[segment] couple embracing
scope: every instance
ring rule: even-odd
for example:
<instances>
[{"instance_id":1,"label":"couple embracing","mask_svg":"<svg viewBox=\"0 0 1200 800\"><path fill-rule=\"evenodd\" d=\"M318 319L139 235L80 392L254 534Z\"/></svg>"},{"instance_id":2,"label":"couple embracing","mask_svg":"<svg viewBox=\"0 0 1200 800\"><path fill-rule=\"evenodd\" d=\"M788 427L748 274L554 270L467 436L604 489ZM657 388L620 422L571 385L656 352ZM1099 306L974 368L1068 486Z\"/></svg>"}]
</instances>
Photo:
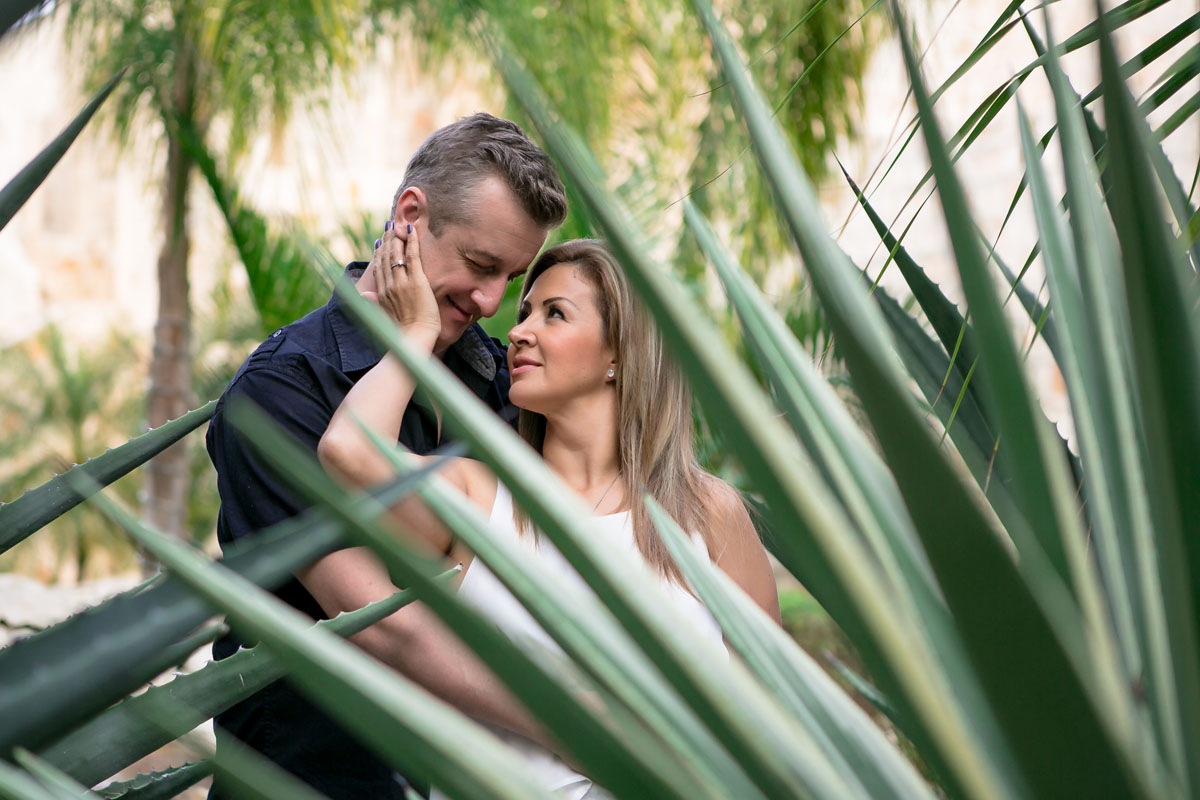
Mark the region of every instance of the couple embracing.
<instances>
[{"instance_id":1,"label":"couple embracing","mask_svg":"<svg viewBox=\"0 0 1200 800\"><path fill-rule=\"evenodd\" d=\"M518 430L596 518L595 530L613 547L639 554L656 571L678 606L718 643L722 633L685 583L651 523L640 497L648 492L705 547L712 560L777 620L779 608L767 558L736 490L700 469L694 455L690 394L645 310L603 242L571 240L539 253L549 232L566 218L565 192L551 160L511 122L478 113L434 132L413 155L371 262L346 267L360 293L378 303L414 343L438 358L493 410L507 418L519 408ZM394 355L385 354L354 322L335 294L328 304L272 334L244 363L222 397L206 437L222 498L217 531L223 547L303 511L306 505L273 476L224 416L228 397L237 394L258 404L342 480L366 487L390 479L393 471L360 428L361 422L423 456L445 441L439 411L413 399L414 381ZM569 799L609 796L557 757L553 741L480 660L421 604L412 604L352 638L356 645L489 727L526 758L548 788ZM282 679L217 717L218 747L231 746L230 736L252 747L331 798L405 798L405 782ZM486 611L504 632L554 644L495 578L416 497L397 507L410 543L464 566L457 591L463 599ZM381 564L364 548L348 548L328 554L302 570L275 594L318 620L385 598L396 590ZM479 462L458 458L441 473L489 517L494 529L568 577L582 582L550 544L543 542L502 484ZM507 347L485 334L476 321L495 314L509 282L524 276L519 308ZM241 645L230 636L214 644L214 658L228 657ZM209 797L230 797L218 779Z\"/></svg>"}]
</instances>

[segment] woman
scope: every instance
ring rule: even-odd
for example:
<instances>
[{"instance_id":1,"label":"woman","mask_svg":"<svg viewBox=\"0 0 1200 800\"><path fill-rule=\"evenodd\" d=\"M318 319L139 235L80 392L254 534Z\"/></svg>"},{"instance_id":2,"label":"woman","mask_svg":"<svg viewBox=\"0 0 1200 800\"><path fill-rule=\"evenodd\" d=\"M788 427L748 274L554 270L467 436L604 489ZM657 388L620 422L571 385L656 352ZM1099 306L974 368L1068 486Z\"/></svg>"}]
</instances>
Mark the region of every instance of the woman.
<instances>
[{"instance_id":1,"label":"woman","mask_svg":"<svg viewBox=\"0 0 1200 800\"><path fill-rule=\"evenodd\" d=\"M510 401L520 409L519 432L597 519L594 528L615 546L638 552L660 575L679 608L719 642L721 632L689 589L653 526L640 495L647 492L705 547L711 559L778 621L778 599L766 555L736 490L700 468L694 457L690 395L681 374L670 363L654 326L604 245L591 239L563 243L543 253L530 269L521 296L517 325L509 332ZM333 417L318 452L325 466L362 486L388 479L392 470L358 427L362 422L395 441L414 383L395 356L388 355L356 384ZM529 615L418 499L403 503L404 528L424 545L463 565L459 596L487 611L509 636L532 636L554 646ZM432 349L440 327L438 308L421 267L419 244L411 232L403 242L391 231L375 260L396 267L380 269L378 301L416 344ZM441 473L491 518L493 528L527 545L530 553L582 582L548 542L535 547L536 535L523 511L514 508L509 493L482 463L458 458ZM499 733L524 753L548 787L572 798L601 796L591 783L529 739L547 742L523 712L514 709L508 719L489 719L522 736ZM504 691L492 685L479 687L481 692Z\"/></svg>"}]
</instances>

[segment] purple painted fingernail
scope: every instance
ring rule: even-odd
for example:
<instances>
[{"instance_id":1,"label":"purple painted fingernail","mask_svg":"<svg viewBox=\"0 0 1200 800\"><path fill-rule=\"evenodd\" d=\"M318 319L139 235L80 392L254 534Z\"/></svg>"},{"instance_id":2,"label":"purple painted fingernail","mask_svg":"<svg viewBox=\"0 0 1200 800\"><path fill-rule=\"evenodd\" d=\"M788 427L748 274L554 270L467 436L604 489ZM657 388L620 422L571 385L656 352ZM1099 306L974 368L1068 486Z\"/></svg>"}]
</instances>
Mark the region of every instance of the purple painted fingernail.
<instances>
[{"instance_id":1,"label":"purple painted fingernail","mask_svg":"<svg viewBox=\"0 0 1200 800\"><path fill-rule=\"evenodd\" d=\"M374 249L378 250L381 246L382 244L382 240L380 239L376 239L374 245Z\"/></svg>"},{"instance_id":2,"label":"purple painted fingernail","mask_svg":"<svg viewBox=\"0 0 1200 800\"><path fill-rule=\"evenodd\" d=\"M411 234L413 232L413 228L411 224L407 224L407 233Z\"/></svg>"},{"instance_id":3,"label":"purple painted fingernail","mask_svg":"<svg viewBox=\"0 0 1200 800\"><path fill-rule=\"evenodd\" d=\"M385 222L385 232L391 230L393 224L392 220L389 220Z\"/></svg>"}]
</instances>

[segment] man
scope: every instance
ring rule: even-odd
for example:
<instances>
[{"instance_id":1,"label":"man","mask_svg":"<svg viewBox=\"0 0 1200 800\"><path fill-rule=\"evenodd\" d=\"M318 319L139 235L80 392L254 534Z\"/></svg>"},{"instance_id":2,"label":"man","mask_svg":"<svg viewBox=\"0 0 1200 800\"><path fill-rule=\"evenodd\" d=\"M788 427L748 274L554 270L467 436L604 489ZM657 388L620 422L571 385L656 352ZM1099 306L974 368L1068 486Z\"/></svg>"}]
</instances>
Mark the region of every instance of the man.
<instances>
[{"instance_id":1,"label":"man","mask_svg":"<svg viewBox=\"0 0 1200 800\"><path fill-rule=\"evenodd\" d=\"M405 238L410 228L417 235L426 275L438 303L441 325L434 352L465 384L498 413L507 409L509 380L503 348L475 323L496 313L508 283L522 273L566 214L565 192L551 160L511 122L478 113L435 132L418 149L393 200L389 235ZM252 400L313 452L332 415L352 384L380 360L383 352L357 328L336 294L328 304L272 334L244 363L219 401L206 437L222 501L217 530L222 547L292 516L306 508L271 471L226 418L227 401L234 395ZM330 798L404 798L403 786L391 767L381 762L283 680L216 717L219 747L229 734L256 749ZM481 666L420 606L410 606L353 638L357 645L482 719L512 719L522 713L500 687L481 673ZM318 620L360 607L395 592L380 564L367 551L353 547L324 556L275 593L287 602ZM416 453L428 453L443 439L438 415L413 401L405 411L400 441ZM346 270L363 296L374 297L376 268L384 269L378 249L375 262L350 264ZM214 645L215 659L235 653L239 642L227 636ZM226 796L218 780L209 798Z\"/></svg>"}]
</instances>

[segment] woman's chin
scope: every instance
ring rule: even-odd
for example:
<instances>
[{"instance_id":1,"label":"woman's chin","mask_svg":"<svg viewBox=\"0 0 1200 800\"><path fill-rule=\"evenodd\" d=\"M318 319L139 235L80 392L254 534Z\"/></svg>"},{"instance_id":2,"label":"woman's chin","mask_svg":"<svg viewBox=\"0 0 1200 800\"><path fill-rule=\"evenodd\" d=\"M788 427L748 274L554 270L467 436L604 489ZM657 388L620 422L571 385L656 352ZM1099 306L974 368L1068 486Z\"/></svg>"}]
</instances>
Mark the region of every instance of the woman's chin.
<instances>
[{"instance_id":1,"label":"woman's chin","mask_svg":"<svg viewBox=\"0 0 1200 800\"><path fill-rule=\"evenodd\" d=\"M521 391L518 387L514 387L510 390L509 399L510 403L519 409L523 411L545 415L546 411L545 404L539 401L538 397L532 395L532 393Z\"/></svg>"},{"instance_id":2,"label":"woman's chin","mask_svg":"<svg viewBox=\"0 0 1200 800\"><path fill-rule=\"evenodd\" d=\"M546 412L542 407L536 404L528 404L519 402L510 398L510 402L521 411L524 412L542 415L544 416Z\"/></svg>"}]
</instances>

